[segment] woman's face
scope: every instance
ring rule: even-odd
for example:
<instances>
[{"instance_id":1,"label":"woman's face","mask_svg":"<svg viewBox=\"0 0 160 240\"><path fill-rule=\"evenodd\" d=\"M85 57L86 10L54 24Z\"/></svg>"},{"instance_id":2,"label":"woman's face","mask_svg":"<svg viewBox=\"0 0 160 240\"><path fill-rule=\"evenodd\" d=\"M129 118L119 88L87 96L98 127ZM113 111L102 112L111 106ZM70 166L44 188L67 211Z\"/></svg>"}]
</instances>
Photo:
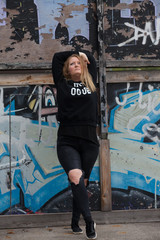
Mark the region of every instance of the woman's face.
<instances>
[{"instance_id":1,"label":"woman's face","mask_svg":"<svg viewBox=\"0 0 160 240\"><path fill-rule=\"evenodd\" d=\"M76 57L71 57L69 60L68 70L72 80L75 81L80 81L81 71L82 71L81 66L80 60Z\"/></svg>"}]
</instances>

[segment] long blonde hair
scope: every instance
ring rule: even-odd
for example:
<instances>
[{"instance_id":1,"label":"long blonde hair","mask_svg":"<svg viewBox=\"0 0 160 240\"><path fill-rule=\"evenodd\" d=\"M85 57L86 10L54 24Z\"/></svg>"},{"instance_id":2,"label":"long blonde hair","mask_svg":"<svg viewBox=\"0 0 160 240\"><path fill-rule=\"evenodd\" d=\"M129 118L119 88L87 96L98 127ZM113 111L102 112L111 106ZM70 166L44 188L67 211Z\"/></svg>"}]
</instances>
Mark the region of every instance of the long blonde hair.
<instances>
[{"instance_id":1,"label":"long blonde hair","mask_svg":"<svg viewBox=\"0 0 160 240\"><path fill-rule=\"evenodd\" d=\"M84 61L82 57L76 54L71 55L69 58L68 57L64 64L63 69L63 74L66 79L67 80L71 80L71 78L70 74L68 70L69 66L69 60L73 57L75 57L79 59L82 71L81 74L80 79L82 83L83 84L92 92L96 91L96 88L92 80L92 76L90 74L88 70L87 65Z\"/></svg>"}]
</instances>

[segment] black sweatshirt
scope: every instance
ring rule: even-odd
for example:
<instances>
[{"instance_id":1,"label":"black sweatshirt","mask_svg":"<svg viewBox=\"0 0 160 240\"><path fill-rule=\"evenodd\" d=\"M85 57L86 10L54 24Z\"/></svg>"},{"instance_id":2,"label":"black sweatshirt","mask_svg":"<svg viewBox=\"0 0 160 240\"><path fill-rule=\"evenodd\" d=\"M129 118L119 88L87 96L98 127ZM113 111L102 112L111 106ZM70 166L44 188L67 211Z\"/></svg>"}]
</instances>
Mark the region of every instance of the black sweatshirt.
<instances>
[{"instance_id":1,"label":"black sweatshirt","mask_svg":"<svg viewBox=\"0 0 160 240\"><path fill-rule=\"evenodd\" d=\"M78 52L72 51L61 52L55 53L52 63L52 71L54 80L57 90L58 112L58 120L60 123L59 131L59 135L66 135L84 138L92 141L97 143L96 129L97 121L97 95L96 91L92 92L84 85L80 82L75 82L71 80L66 80L63 75L63 67L64 63L67 59L67 58L73 54L78 54ZM91 54L85 52L87 56L89 61L88 68L90 74L95 85L96 86L97 73L96 68L96 62Z\"/></svg>"}]
</instances>

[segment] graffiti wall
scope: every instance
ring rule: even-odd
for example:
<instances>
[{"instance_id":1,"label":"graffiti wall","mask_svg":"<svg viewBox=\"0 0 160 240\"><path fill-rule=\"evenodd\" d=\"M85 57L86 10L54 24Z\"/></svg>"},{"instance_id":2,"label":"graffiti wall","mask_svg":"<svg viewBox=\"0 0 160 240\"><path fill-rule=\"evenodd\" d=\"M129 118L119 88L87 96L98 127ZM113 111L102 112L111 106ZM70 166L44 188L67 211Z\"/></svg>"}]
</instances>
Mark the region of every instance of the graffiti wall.
<instances>
[{"instance_id":1,"label":"graffiti wall","mask_svg":"<svg viewBox=\"0 0 160 240\"><path fill-rule=\"evenodd\" d=\"M1 34L0 39L1 43L0 52L0 63L4 63L4 59L9 63L18 63L20 64L35 63L39 64L50 63L54 52L59 50L78 49L86 49L96 54L98 50L98 33L97 29L98 21L103 20L103 25L99 32L99 36L103 39L106 61L111 64L113 60L137 61L158 60L160 57L159 51L160 37L160 6L158 0L108 0L104 1L88 0L77 1L73 0L56 1L26 0L0 0L0 28ZM103 5L103 12L99 11L98 14L99 18L97 18L97 5Z\"/></svg>"},{"instance_id":2,"label":"graffiti wall","mask_svg":"<svg viewBox=\"0 0 160 240\"><path fill-rule=\"evenodd\" d=\"M34 86L16 87L1 87L0 90L0 161L0 214L16 214L39 213L44 213L71 211L72 205L72 197L69 183L68 182L67 176L58 161L56 151L56 143L58 123L56 117L57 109L56 94L56 90L53 85L51 86L47 85L41 86L32 85ZM99 167L98 160L92 172L90 179L91 183L88 189L91 205L91 209L96 210L100 209Z\"/></svg>"},{"instance_id":3,"label":"graffiti wall","mask_svg":"<svg viewBox=\"0 0 160 240\"><path fill-rule=\"evenodd\" d=\"M0 0L0 70L9 65L11 70L17 63L20 69L37 67L37 72L45 64L50 67L54 52L74 49L79 50L88 50L99 59L99 66L100 99L101 112L105 119L106 107L106 93L102 85L107 83L107 77L104 73L107 67L118 62L120 68L122 63L133 62L138 68L140 63L156 61L160 59L159 47L160 43L160 5L158 0L107 0L103 1L89 0L77 1L73 0L55 1L49 0L45 1L37 0ZM71 211L71 193L67 178L57 159L56 150L56 139L58 124L56 117L57 108L55 87L49 85L46 79L34 77L37 85L19 87L25 82L18 79L11 83L12 77L11 75L10 87L0 87L0 132L1 136L0 141L1 146L0 155L0 214L19 213L27 213ZM108 136L110 141L112 198L113 209L156 208L160 207L159 170L159 83L140 82L132 83L127 82L140 81L136 74L134 78L132 73L127 71L126 83L114 83L114 76L107 85L108 123L109 121ZM91 209L100 210L99 165L97 161L92 173L89 191ZM144 81L150 81L151 72L145 72ZM34 84L32 77L27 75L28 84ZM124 79L119 80L120 73L116 73L117 82ZM4 82L2 73L0 83ZM159 76L156 72L156 81ZM16 82L18 87L13 87ZM107 62L106 66L102 60ZM43 82L47 84L42 86Z\"/></svg>"},{"instance_id":4,"label":"graffiti wall","mask_svg":"<svg viewBox=\"0 0 160 240\"><path fill-rule=\"evenodd\" d=\"M159 152L160 136L159 132L160 116L160 83L126 83L108 84L108 94L109 132L111 165L111 176L113 209L128 209L151 208L160 208L160 156Z\"/></svg>"},{"instance_id":5,"label":"graffiti wall","mask_svg":"<svg viewBox=\"0 0 160 240\"><path fill-rule=\"evenodd\" d=\"M17 63L21 64L26 63L33 63L42 64L51 62L54 52L62 50L79 49L86 49L95 52L97 47L97 34L96 7L95 0L86 0L78 1L72 0L56 1L50 0L46 1L36 0L0 0L0 33L1 31L0 39L1 43L0 52L0 63L4 63L4 58L6 63Z\"/></svg>"},{"instance_id":6,"label":"graffiti wall","mask_svg":"<svg viewBox=\"0 0 160 240\"><path fill-rule=\"evenodd\" d=\"M104 17L105 21L104 26L104 36L105 52L107 60L123 60L127 61L136 60L144 61L152 59L152 60L156 60L160 58L159 48L160 42L160 7L159 0L106 0L104 6Z\"/></svg>"}]
</instances>

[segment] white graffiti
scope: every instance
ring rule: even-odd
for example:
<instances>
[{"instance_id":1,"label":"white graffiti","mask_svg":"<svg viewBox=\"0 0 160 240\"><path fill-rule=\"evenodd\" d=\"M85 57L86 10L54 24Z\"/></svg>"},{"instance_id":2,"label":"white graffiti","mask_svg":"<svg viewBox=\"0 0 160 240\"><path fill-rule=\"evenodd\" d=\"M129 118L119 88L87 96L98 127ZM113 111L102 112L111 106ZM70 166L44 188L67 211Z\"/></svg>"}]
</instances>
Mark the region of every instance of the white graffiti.
<instances>
[{"instance_id":1,"label":"white graffiti","mask_svg":"<svg viewBox=\"0 0 160 240\"><path fill-rule=\"evenodd\" d=\"M7 15L5 10L4 12L4 8L6 8L6 0L1 0L0 3L0 26L2 26L6 24L5 19Z\"/></svg>"},{"instance_id":2,"label":"white graffiti","mask_svg":"<svg viewBox=\"0 0 160 240\"><path fill-rule=\"evenodd\" d=\"M115 98L117 104L121 106L129 106L134 110L130 110L130 114L128 111L128 117L127 130L130 135L141 138L146 137L150 139L150 140L159 144L160 144L160 125L158 125L152 122L152 115L154 115L157 120L160 113L160 106L159 101L160 95L159 91L154 90L154 87L150 84L148 84L148 91L144 93L142 90L143 84L144 83L139 83L139 89L136 94L136 100L133 100L130 96L129 89L130 85L128 83L127 85L126 94L124 94L124 98L122 95L122 101L120 101L119 96ZM138 130L138 132L133 130L136 126L138 123L143 122L144 120L140 133ZM133 111L135 111L136 116L131 116Z\"/></svg>"},{"instance_id":3,"label":"white graffiti","mask_svg":"<svg viewBox=\"0 0 160 240\"><path fill-rule=\"evenodd\" d=\"M139 88L138 92L139 96L138 101L140 110L141 109L146 109L149 111L147 112L153 111L153 113L157 115L158 114L160 114L160 109L158 110L155 109L155 108L157 101L158 100L160 96L158 94L154 94L153 98L151 94L154 89L152 85L149 84L148 87L148 89L150 92L148 95L147 103L146 101L143 101L143 94L142 89L143 83L139 83ZM124 106L127 102L127 97L125 94L124 100L121 102L117 96L115 99L117 104L121 106ZM130 87L130 83L127 83L127 87L126 94L128 93ZM134 106L133 104L132 106Z\"/></svg>"},{"instance_id":4,"label":"white graffiti","mask_svg":"<svg viewBox=\"0 0 160 240\"><path fill-rule=\"evenodd\" d=\"M147 108L148 112L153 111L153 113L157 115L158 114L160 113L160 109L158 112L155 108L156 104L156 102L159 97L156 93L153 98L152 98L151 94L148 94L148 102L143 102L143 96L142 89L143 83L140 83L139 90L139 97L138 101L140 109L142 109ZM148 87L148 88L150 91L151 93L153 90L153 86L149 84Z\"/></svg>"},{"instance_id":5,"label":"white graffiti","mask_svg":"<svg viewBox=\"0 0 160 240\"><path fill-rule=\"evenodd\" d=\"M133 127L132 127L135 122L137 122L138 119L139 121L142 120L147 119L145 120L150 121L150 118L147 116L141 115L143 116L137 116L130 119L127 125L127 127L128 133L132 135L133 136L137 136L138 135L140 137L145 137L144 131L143 133L139 133L132 131Z\"/></svg>"},{"instance_id":6,"label":"white graffiti","mask_svg":"<svg viewBox=\"0 0 160 240\"><path fill-rule=\"evenodd\" d=\"M156 124L152 123L146 123L148 124L144 124L142 128L142 132L143 131L145 136L146 136L150 139L155 142L160 143L159 135L160 131L160 126Z\"/></svg>"},{"instance_id":7,"label":"white graffiti","mask_svg":"<svg viewBox=\"0 0 160 240\"><path fill-rule=\"evenodd\" d=\"M12 169L23 165L23 164L27 164L26 165L32 162L30 161L32 160L28 159L29 160L25 159L25 157L21 159L17 162L18 161L12 162L11 163L11 167ZM9 169L10 168L10 164L8 163L0 165L0 170L5 169Z\"/></svg>"},{"instance_id":8,"label":"white graffiti","mask_svg":"<svg viewBox=\"0 0 160 240\"><path fill-rule=\"evenodd\" d=\"M157 24L156 35L154 35L155 29L154 31L153 24L150 22L146 22L145 27L145 29L143 29L127 22L126 21L125 25L134 29L134 36L127 40L117 45L120 47L121 47L133 41L137 41L140 38L142 38L142 45L145 45L147 41L147 38L150 37L151 41L154 45L158 45L159 44L160 36L160 18L157 19Z\"/></svg>"},{"instance_id":9,"label":"white graffiti","mask_svg":"<svg viewBox=\"0 0 160 240\"><path fill-rule=\"evenodd\" d=\"M130 119L127 126L128 133L132 135L133 136L137 136L135 137L139 136L140 138L144 138L146 137L152 141L156 143L160 144L160 125L159 125L152 123L149 122L150 120L151 119L147 116L143 116L143 115L141 116L137 116ZM142 128L142 133L138 133L131 130L132 127L135 121L137 121L138 120L147 120L148 122L149 123L144 124Z\"/></svg>"},{"instance_id":10,"label":"white graffiti","mask_svg":"<svg viewBox=\"0 0 160 240\"><path fill-rule=\"evenodd\" d=\"M126 104L127 100L127 96L125 96L123 101L121 102L120 102L118 97L115 98L117 104L122 106L122 105ZM127 89L126 94L128 92L130 85L130 83L127 83Z\"/></svg>"}]
</instances>

